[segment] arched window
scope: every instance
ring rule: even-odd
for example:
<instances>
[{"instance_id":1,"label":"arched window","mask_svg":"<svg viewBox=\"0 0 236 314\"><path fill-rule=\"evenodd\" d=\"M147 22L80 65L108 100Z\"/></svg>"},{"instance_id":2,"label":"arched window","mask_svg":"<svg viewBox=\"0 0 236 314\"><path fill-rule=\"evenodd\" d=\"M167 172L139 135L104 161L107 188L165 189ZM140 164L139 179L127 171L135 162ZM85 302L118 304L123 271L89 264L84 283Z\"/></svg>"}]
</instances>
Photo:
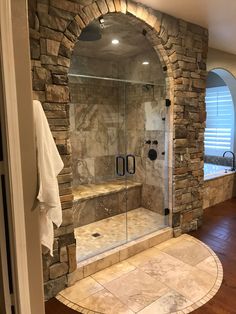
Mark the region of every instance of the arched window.
<instances>
[{"instance_id":1,"label":"arched window","mask_svg":"<svg viewBox=\"0 0 236 314\"><path fill-rule=\"evenodd\" d=\"M205 100L206 102L206 109L207 115L205 135L204 144L205 142L205 155L212 156L221 156L225 151L229 150L234 151L234 104L231 92L229 87L226 83L224 79L221 78L216 71L212 72L209 72L207 83L206 96ZM223 69L218 71L224 71Z\"/></svg>"}]
</instances>

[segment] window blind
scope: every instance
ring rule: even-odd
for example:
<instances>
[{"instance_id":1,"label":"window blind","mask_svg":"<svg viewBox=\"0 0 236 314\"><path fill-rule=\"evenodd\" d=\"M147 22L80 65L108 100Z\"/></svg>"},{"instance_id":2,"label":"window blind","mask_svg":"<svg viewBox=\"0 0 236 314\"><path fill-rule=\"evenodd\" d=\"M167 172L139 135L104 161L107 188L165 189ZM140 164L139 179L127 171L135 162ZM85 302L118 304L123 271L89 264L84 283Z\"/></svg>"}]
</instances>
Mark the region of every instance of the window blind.
<instances>
[{"instance_id":1,"label":"window blind","mask_svg":"<svg viewBox=\"0 0 236 314\"><path fill-rule=\"evenodd\" d=\"M227 150L233 150L233 143L234 121L234 106L229 88L226 86L219 86L221 87L207 88L206 91L206 109L207 115L205 135L204 141L205 145L205 154L208 155L221 156Z\"/></svg>"}]
</instances>

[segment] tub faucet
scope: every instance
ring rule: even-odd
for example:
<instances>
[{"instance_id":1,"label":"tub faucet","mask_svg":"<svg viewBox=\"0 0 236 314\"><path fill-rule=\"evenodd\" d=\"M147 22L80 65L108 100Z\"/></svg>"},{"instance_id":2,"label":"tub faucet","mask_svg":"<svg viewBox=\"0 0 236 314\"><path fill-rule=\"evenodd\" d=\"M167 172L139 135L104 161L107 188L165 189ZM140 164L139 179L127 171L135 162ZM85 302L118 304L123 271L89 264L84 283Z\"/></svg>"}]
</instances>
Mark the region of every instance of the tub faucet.
<instances>
[{"instance_id":1,"label":"tub faucet","mask_svg":"<svg viewBox=\"0 0 236 314\"><path fill-rule=\"evenodd\" d=\"M231 171L235 171L235 154L231 151L225 151L223 154L223 156L224 158L226 153L231 153L232 155L232 166Z\"/></svg>"}]
</instances>

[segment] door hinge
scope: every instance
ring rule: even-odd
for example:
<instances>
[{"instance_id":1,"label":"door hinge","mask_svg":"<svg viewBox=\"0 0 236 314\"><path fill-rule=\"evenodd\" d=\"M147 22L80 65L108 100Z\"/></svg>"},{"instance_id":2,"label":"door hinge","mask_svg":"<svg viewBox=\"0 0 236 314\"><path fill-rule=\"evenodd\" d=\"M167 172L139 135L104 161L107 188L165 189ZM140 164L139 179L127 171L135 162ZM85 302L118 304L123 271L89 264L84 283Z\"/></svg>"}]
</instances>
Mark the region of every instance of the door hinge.
<instances>
[{"instance_id":1,"label":"door hinge","mask_svg":"<svg viewBox=\"0 0 236 314\"><path fill-rule=\"evenodd\" d=\"M166 107L170 107L171 105L171 100L169 99L165 99L165 103Z\"/></svg>"},{"instance_id":2,"label":"door hinge","mask_svg":"<svg viewBox=\"0 0 236 314\"><path fill-rule=\"evenodd\" d=\"M164 214L165 216L169 215L170 211L169 208L165 208L164 210Z\"/></svg>"}]
</instances>

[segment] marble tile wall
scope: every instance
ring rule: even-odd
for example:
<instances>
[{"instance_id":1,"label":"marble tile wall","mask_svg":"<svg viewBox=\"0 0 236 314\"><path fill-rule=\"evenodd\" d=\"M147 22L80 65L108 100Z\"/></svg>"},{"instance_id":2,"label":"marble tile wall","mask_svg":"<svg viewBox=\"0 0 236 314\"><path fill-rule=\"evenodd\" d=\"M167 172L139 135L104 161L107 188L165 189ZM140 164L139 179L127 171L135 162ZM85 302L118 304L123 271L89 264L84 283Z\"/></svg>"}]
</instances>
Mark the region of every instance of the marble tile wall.
<instances>
[{"instance_id":1,"label":"marble tile wall","mask_svg":"<svg viewBox=\"0 0 236 314\"><path fill-rule=\"evenodd\" d=\"M126 88L126 112L127 148L127 153L133 153L136 158L136 173L133 177L134 180L143 184L141 200L142 198L142 206L150 210L163 214L165 206L165 201L166 197L164 192L167 176L167 164L165 156L165 123L166 109L164 101L165 97L165 88L163 83L159 86L139 85L135 84L135 85L128 84ZM151 161L148 157L148 153L150 149L155 149L157 153L157 160ZM153 141L157 140L159 144L145 144L149 140Z\"/></svg>"},{"instance_id":2,"label":"marble tile wall","mask_svg":"<svg viewBox=\"0 0 236 314\"><path fill-rule=\"evenodd\" d=\"M164 85L158 86L153 86L137 84L129 84L91 79L85 79L70 77L71 102L70 109L73 176L73 185L75 189L78 185L104 182L115 179L115 155L120 154L134 154L136 159L136 172L134 176L129 176L129 179L142 183L143 189L128 191L128 199L125 198L124 192L107 196L103 199L99 198L74 204L74 223L76 227L88 224L120 213L126 209L126 201L130 203L127 206L128 210L142 206L163 215L164 203L164 195L166 174L165 157L164 153L165 149L165 117L166 111L164 102L165 94ZM150 148L157 150L157 160L151 161L147 156ZM157 140L159 144L146 144L147 140Z\"/></svg>"},{"instance_id":3,"label":"marble tile wall","mask_svg":"<svg viewBox=\"0 0 236 314\"><path fill-rule=\"evenodd\" d=\"M71 77L69 86L71 94L70 114L71 132L72 156L73 178L73 186L75 187L81 184L97 183L110 180L115 178L115 155L119 153L117 137L122 135L122 130L123 112L118 103L122 100L122 94L123 86L116 82L110 82L92 79L80 79Z\"/></svg>"},{"instance_id":4,"label":"marble tile wall","mask_svg":"<svg viewBox=\"0 0 236 314\"><path fill-rule=\"evenodd\" d=\"M133 209L141 207L141 185L136 187L130 188L126 191L121 191L102 196L97 196L93 198L87 200L79 201L74 201L73 213L73 217L74 227L79 227L113 216L120 214Z\"/></svg>"}]
</instances>

